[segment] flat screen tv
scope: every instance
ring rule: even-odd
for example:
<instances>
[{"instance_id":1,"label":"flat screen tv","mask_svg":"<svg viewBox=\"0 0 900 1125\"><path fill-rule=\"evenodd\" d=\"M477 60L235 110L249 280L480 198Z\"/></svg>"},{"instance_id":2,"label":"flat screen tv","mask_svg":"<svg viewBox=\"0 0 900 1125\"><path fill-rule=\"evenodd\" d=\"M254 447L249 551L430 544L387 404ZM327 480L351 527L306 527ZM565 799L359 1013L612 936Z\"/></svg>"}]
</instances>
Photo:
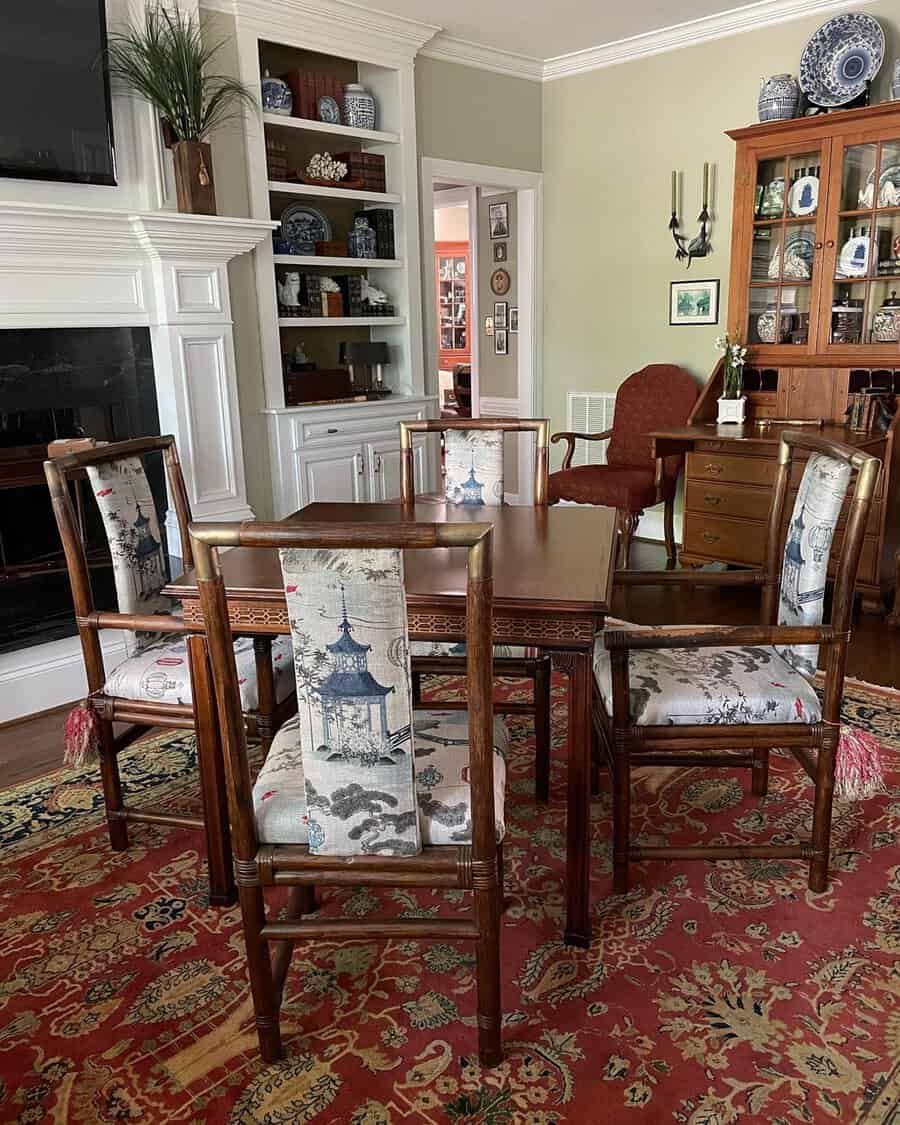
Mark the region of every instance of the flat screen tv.
<instances>
[{"instance_id":1,"label":"flat screen tv","mask_svg":"<svg viewBox=\"0 0 900 1125\"><path fill-rule=\"evenodd\" d=\"M101 59L106 45L105 0L3 0L0 33L0 176L109 185L116 184L109 81Z\"/></svg>"}]
</instances>

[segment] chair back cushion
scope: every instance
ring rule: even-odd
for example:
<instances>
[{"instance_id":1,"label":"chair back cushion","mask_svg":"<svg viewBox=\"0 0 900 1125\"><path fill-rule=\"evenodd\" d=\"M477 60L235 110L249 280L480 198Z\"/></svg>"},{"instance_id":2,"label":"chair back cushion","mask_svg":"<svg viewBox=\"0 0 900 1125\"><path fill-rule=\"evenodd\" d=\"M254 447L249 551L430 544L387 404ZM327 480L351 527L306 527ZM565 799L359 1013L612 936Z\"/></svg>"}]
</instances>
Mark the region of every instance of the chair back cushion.
<instances>
[{"instance_id":1,"label":"chair back cushion","mask_svg":"<svg viewBox=\"0 0 900 1125\"><path fill-rule=\"evenodd\" d=\"M503 432L497 430L449 429L444 432L445 497L449 503L473 507L502 505L504 492L503 463Z\"/></svg>"},{"instance_id":2,"label":"chair back cushion","mask_svg":"<svg viewBox=\"0 0 900 1125\"><path fill-rule=\"evenodd\" d=\"M160 596L159 592L169 578L166 553L151 489L141 459L131 457L86 467L86 471L97 501L111 553L118 606L120 613L133 614L170 613L172 606L171 600ZM158 634L125 632L123 636L128 656L136 655L158 639Z\"/></svg>"},{"instance_id":3,"label":"chair back cushion","mask_svg":"<svg viewBox=\"0 0 900 1125\"><path fill-rule=\"evenodd\" d=\"M308 815L308 841L311 854L349 855L372 854L411 855L422 850L415 791L412 739L412 701L406 605L401 551L368 549L338 550L286 549L280 552L294 655L301 749Z\"/></svg>"},{"instance_id":4,"label":"chair back cushion","mask_svg":"<svg viewBox=\"0 0 900 1125\"><path fill-rule=\"evenodd\" d=\"M618 467L653 467L651 431L685 425L698 396L698 386L690 375L678 366L654 363L631 375L620 385L616 397L612 434L607 449L607 464ZM665 459L664 471L667 477L677 476L681 460L679 456Z\"/></svg>"},{"instance_id":5,"label":"chair back cushion","mask_svg":"<svg viewBox=\"0 0 900 1125\"><path fill-rule=\"evenodd\" d=\"M823 621L825 587L833 537L852 471L848 463L816 453L811 455L805 469L787 531L782 566L778 623L784 625L817 625ZM780 654L796 670L811 680L815 675L818 657L818 645L776 646Z\"/></svg>"}]
</instances>

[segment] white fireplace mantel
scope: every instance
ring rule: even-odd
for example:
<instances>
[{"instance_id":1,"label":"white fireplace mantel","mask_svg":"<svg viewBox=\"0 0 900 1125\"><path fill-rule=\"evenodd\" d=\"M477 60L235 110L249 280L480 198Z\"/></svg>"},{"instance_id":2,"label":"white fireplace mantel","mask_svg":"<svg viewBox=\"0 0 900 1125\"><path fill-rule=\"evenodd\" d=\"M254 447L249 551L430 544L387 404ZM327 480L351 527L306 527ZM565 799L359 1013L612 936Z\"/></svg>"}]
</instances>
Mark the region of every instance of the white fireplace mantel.
<instances>
[{"instance_id":1,"label":"white fireplace mantel","mask_svg":"<svg viewBox=\"0 0 900 1125\"><path fill-rule=\"evenodd\" d=\"M169 211L141 212L50 204L0 201L0 329L88 327L150 327L161 434L171 433L176 437L193 514L199 520L241 520L254 516L247 501L241 437L227 263L269 237L275 224L268 221L182 214ZM73 645L61 641L0 658L0 723L74 698L84 690L77 639ZM171 510L167 519L170 546L178 543L177 524Z\"/></svg>"}]
</instances>

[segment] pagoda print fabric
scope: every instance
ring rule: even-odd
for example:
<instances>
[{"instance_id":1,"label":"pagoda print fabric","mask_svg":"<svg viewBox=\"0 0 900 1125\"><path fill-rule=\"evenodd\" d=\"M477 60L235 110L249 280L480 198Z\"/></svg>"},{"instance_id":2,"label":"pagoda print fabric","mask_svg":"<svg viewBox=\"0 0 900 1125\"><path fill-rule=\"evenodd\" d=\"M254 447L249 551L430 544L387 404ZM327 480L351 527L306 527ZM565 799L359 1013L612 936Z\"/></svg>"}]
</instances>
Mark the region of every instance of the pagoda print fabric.
<instances>
[{"instance_id":1,"label":"pagoda print fabric","mask_svg":"<svg viewBox=\"0 0 900 1125\"><path fill-rule=\"evenodd\" d=\"M406 604L400 551L359 549L343 551L286 548L281 555L296 675L300 749L305 786L309 851L313 854L349 855L368 854L412 855L422 850L415 791L411 728L412 711Z\"/></svg>"},{"instance_id":2,"label":"pagoda print fabric","mask_svg":"<svg viewBox=\"0 0 900 1125\"><path fill-rule=\"evenodd\" d=\"M495 430L463 430L449 429L444 432L444 454L445 496L449 503L469 507L498 506L503 503L504 488L503 471L503 432Z\"/></svg>"},{"instance_id":3,"label":"pagoda print fabric","mask_svg":"<svg viewBox=\"0 0 900 1125\"><path fill-rule=\"evenodd\" d=\"M815 454L810 457L801 482L788 530L783 561L780 592L779 625L817 625L823 620L826 579L833 537L850 479L851 469L848 464L821 454ZM815 675L818 657L818 645L778 646L778 651L795 670L811 680Z\"/></svg>"},{"instance_id":4,"label":"pagoda print fabric","mask_svg":"<svg viewBox=\"0 0 900 1125\"><path fill-rule=\"evenodd\" d=\"M173 603L158 593L168 579L168 568L154 500L142 463L137 457L87 467L87 474L101 514L111 553L119 612L129 614L169 614ZM159 638L157 634L124 632L124 643L129 656L136 655Z\"/></svg>"}]
</instances>

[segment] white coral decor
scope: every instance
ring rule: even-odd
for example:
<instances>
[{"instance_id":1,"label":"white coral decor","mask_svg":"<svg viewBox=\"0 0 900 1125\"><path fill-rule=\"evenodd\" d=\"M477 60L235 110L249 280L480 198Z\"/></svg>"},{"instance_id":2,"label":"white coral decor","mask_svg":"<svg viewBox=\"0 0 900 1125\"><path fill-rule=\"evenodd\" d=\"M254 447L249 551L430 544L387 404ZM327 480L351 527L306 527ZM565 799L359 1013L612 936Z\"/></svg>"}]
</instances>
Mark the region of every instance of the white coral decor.
<instances>
[{"instance_id":1,"label":"white coral decor","mask_svg":"<svg viewBox=\"0 0 900 1125\"><path fill-rule=\"evenodd\" d=\"M346 176L348 169L346 164L336 160L328 153L317 153L312 156L308 164L306 171L307 176L314 179L339 181Z\"/></svg>"}]
</instances>

